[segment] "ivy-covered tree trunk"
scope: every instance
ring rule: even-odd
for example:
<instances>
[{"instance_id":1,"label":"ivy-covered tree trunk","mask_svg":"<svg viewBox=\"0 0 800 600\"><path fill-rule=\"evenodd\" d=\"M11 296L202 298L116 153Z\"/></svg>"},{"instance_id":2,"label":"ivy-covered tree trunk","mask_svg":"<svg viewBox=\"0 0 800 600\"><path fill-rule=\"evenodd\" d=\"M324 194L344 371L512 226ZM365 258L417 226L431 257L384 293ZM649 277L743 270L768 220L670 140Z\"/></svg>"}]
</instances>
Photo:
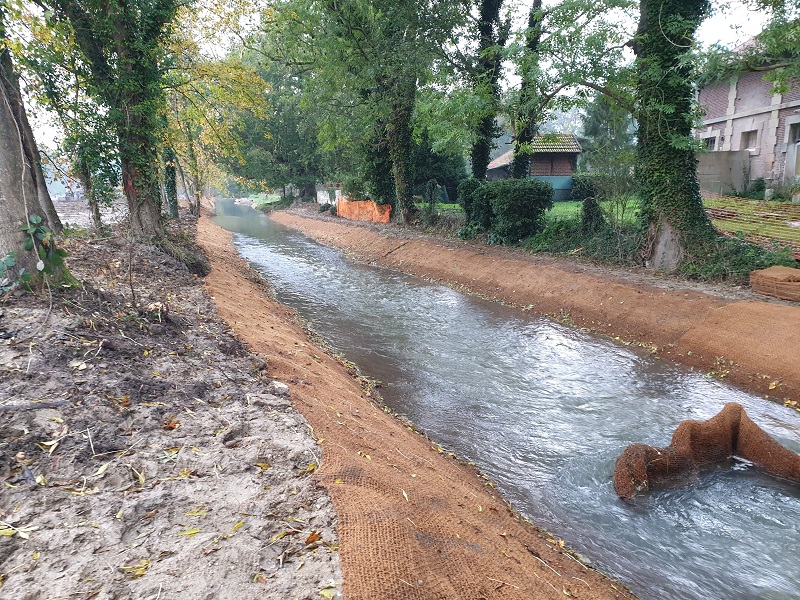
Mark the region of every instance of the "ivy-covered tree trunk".
<instances>
[{"instance_id":1,"label":"ivy-covered tree trunk","mask_svg":"<svg viewBox=\"0 0 800 600\"><path fill-rule=\"evenodd\" d=\"M500 50L507 42L509 31L509 24L500 23L500 12L503 0L481 0L479 10L478 30L479 36L478 59L476 67L476 86L486 94L487 105L476 132L477 136L470 153L473 177L481 180L485 179L491 153L495 146L495 139L499 131L496 121L500 95L499 79L502 56Z\"/></svg>"},{"instance_id":2,"label":"ivy-covered tree trunk","mask_svg":"<svg viewBox=\"0 0 800 600\"><path fill-rule=\"evenodd\" d=\"M513 178L525 178L529 176L531 157L531 146L538 129L539 112L536 94L536 84L535 79L538 75L539 69L539 46L542 36L542 27L544 15L542 7L542 0L534 0L529 13L528 28L526 35L526 53L523 63L518 115L515 127L514 151L511 172Z\"/></svg>"},{"instance_id":3,"label":"ivy-covered tree trunk","mask_svg":"<svg viewBox=\"0 0 800 600\"><path fill-rule=\"evenodd\" d=\"M160 236L162 231L160 221L160 198L155 148L137 134L135 127L118 130L120 142L120 157L123 189L126 196L129 211L130 225L135 236L144 238Z\"/></svg>"},{"instance_id":4,"label":"ivy-covered tree trunk","mask_svg":"<svg viewBox=\"0 0 800 600\"><path fill-rule=\"evenodd\" d=\"M50 17L70 24L77 46L90 69L89 92L109 109L108 119L117 135L123 187L128 203L132 232L138 237L148 238L161 236L157 146L162 138L164 104L162 59L164 54L162 43L166 38L179 5L178 0L152 0L148 2L131 2L123 0L36 0L41 7L52 12Z\"/></svg>"},{"instance_id":5,"label":"ivy-covered tree trunk","mask_svg":"<svg viewBox=\"0 0 800 600\"><path fill-rule=\"evenodd\" d=\"M638 120L639 124L636 175L640 187L645 215L648 220L648 235L644 258L650 268L672 272L713 238L714 231L703 209L697 175L697 164L692 137L692 113L693 103L692 68L688 56L695 32L710 8L709 0L642 0L640 7L640 21L635 43L637 71Z\"/></svg>"},{"instance_id":6,"label":"ivy-covered tree trunk","mask_svg":"<svg viewBox=\"0 0 800 600\"><path fill-rule=\"evenodd\" d=\"M386 130L389 143L389 152L392 160L398 211L403 222L410 223L415 209L412 196L413 172L412 119L416 94L416 77L407 74L398 78L391 87L391 111L390 120Z\"/></svg>"},{"instance_id":7,"label":"ivy-covered tree trunk","mask_svg":"<svg viewBox=\"0 0 800 600\"><path fill-rule=\"evenodd\" d=\"M176 169L176 155L171 146L166 146L164 153L164 183L166 200L169 212L171 217L177 219L179 215L178 210L177 188Z\"/></svg>"}]
</instances>

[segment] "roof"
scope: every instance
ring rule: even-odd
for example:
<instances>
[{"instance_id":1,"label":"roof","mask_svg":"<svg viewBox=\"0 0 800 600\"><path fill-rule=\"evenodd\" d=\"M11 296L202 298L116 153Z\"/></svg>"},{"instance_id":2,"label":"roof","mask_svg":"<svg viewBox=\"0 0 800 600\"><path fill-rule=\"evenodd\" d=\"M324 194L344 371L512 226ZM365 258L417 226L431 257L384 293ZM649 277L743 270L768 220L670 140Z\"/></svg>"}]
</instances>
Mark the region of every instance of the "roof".
<instances>
[{"instance_id":1,"label":"roof","mask_svg":"<svg viewBox=\"0 0 800 600\"><path fill-rule=\"evenodd\" d=\"M532 143L532 149L534 153L571 153L580 154L582 150L577 138L574 134L563 134L550 133L536 135ZM507 152L490 162L487 168L492 169L502 167L511 164L513 157L513 148Z\"/></svg>"}]
</instances>

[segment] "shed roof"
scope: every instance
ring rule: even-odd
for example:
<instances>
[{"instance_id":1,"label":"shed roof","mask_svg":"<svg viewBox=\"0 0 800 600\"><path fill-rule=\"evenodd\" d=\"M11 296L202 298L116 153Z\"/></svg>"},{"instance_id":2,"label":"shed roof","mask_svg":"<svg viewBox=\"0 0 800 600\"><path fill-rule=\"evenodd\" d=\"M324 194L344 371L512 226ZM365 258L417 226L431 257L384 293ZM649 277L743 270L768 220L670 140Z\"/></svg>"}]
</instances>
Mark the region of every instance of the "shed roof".
<instances>
[{"instance_id":1,"label":"shed roof","mask_svg":"<svg viewBox=\"0 0 800 600\"><path fill-rule=\"evenodd\" d=\"M536 135L532 143L532 149L534 153L571 153L578 154L582 152L580 144L577 138L574 134L562 134L550 133ZM490 162L487 168L492 169L502 167L511 164L513 157L513 149L512 149Z\"/></svg>"}]
</instances>

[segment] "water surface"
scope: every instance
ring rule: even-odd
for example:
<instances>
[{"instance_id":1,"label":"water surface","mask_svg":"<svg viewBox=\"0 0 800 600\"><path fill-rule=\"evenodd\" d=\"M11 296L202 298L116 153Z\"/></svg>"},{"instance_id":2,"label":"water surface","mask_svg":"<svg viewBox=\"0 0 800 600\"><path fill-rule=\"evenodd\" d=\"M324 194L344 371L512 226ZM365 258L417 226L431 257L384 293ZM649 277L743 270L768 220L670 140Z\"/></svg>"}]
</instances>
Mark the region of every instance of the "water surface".
<instances>
[{"instance_id":1,"label":"water surface","mask_svg":"<svg viewBox=\"0 0 800 600\"><path fill-rule=\"evenodd\" d=\"M683 488L654 492L634 507L620 502L610 479L616 457L633 440L664 447L681 419L709 419L729 400L743 404L752 419L794 452L800 451L800 415L685 368L662 362L649 355L494 303L486 302L413 277L350 262L339 253L238 206L239 216L219 216L217 223L235 232L236 248L273 283L280 301L296 309L324 337L371 376L383 381L382 396L393 409L406 415L431 438L480 466L519 512L563 539L591 564L627 583L642 599L800 599L800 571L796 562L800 536L800 488L743 465L714 469Z\"/></svg>"}]
</instances>

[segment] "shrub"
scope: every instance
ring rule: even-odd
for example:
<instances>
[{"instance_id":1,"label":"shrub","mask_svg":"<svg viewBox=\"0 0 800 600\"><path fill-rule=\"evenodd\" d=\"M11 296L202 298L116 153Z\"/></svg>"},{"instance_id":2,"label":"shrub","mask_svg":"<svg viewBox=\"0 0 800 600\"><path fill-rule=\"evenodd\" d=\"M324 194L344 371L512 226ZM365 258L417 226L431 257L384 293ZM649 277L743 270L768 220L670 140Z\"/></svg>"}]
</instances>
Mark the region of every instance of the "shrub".
<instances>
[{"instance_id":1,"label":"shrub","mask_svg":"<svg viewBox=\"0 0 800 600\"><path fill-rule=\"evenodd\" d=\"M739 238L720 237L703 253L693 256L691 260L682 266L680 271L690 278L709 281L728 281L734 283L746 284L750 272L776 265L796 267L798 263L793 257L789 249L775 248L771 250L755 245Z\"/></svg>"},{"instance_id":2,"label":"shrub","mask_svg":"<svg viewBox=\"0 0 800 600\"><path fill-rule=\"evenodd\" d=\"M581 227L584 234L588 234L595 233L605 225L605 219L599 203L595 197L591 196L585 198L582 203L581 210Z\"/></svg>"},{"instance_id":3,"label":"shrub","mask_svg":"<svg viewBox=\"0 0 800 600\"><path fill-rule=\"evenodd\" d=\"M329 210L329 214L332 216L337 216L337 206L332 204Z\"/></svg>"},{"instance_id":4,"label":"shrub","mask_svg":"<svg viewBox=\"0 0 800 600\"><path fill-rule=\"evenodd\" d=\"M532 235L544 228L544 213L553 206L553 188L550 183L535 179L511 179L487 183L473 193L473 211L484 204L490 206L490 232L502 243L517 243L522 239Z\"/></svg>"},{"instance_id":5,"label":"shrub","mask_svg":"<svg viewBox=\"0 0 800 600\"><path fill-rule=\"evenodd\" d=\"M319 206L319 212L322 213L330 210L333 205L329 203L324 203Z\"/></svg>"},{"instance_id":6,"label":"shrub","mask_svg":"<svg viewBox=\"0 0 800 600\"><path fill-rule=\"evenodd\" d=\"M457 191L457 201L463 209L466 217L466 221L469 225L473 220L473 193L482 185L481 181L475 178L468 178L463 180L458 184Z\"/></svg>"},{"instance_id":7,"label":"shrub","mask_svg":"<svg viewBox=\"0 0 800 600\"><path fill-rule=\"evenodd\" d=\"M571 199L574 201L584 201L589 198L597 198L596 181L598 175L597 173L577 173L572 176L573 181L571 195Z\"/></svg>"}]
</instances>

